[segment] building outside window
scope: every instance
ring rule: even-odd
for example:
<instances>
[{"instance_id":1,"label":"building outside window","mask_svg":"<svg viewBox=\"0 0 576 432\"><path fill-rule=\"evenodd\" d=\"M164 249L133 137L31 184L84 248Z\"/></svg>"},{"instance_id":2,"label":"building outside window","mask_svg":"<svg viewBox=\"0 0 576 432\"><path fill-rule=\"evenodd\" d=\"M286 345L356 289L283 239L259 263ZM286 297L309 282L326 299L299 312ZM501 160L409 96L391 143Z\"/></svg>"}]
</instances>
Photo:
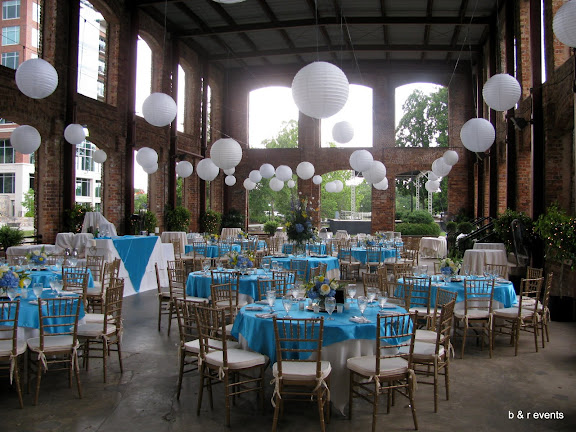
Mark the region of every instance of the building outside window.
<instances>
[{"instance_id":1,"label":"building outside window","mask_svg":"<svg viewBox=\"0 0 576 432\"><path fill-rule=\"evenodd\" d=\"M35 188L34 186L35 174L30 174L29 177L29 189L30 189L34 190Z\"/></svg>"},{"instance_id":2,"label":"building outside window","mask_svg":"<svg viewBox=\"0 0 576 432\"><path fill-rule=\"evenodd\" d=\"M76 178L76 196L83 197L90 197L90 179L78 178Z\"/></svg>"},{"instance_id":3,"label":"building outside window","mask_svg":"<svg viewBox=\"0 0 576 432\"><path fill-rule=\"evenodd\" d=\"M20 0L7 0L2 2L2 16L3 20L16 19L20 18Z\"/></svg>"},{"instance_id":4,"label":"building outside window","mask_svg":"<svg viewBox=\"0 0 576 432\"><path fill-rule=\"evenodd\" d=\"M34 2L33 5L32 20L35 22L40 22L40 19L41 7L38 3Z\"/></svg>"},{"instance_id":5,"label":"building outside window","mask_svg":"<svg viewBox=\"0 0 576 432\"><path fill-rule=\"evenodd\" d=\"M2 139L4 140L0 140L0 163L14 163L14 149L11 145L9 140L7 139Z\"/></svg>"},{"instance_id":6,"label":"building outside window","mask_svg":"<svg viewBox=\"0 0 576 432\"><path fill-rule=\"evenodd\" d=\"M95 197L100 198L101 198L101 180L96 180L95 183Z\"/></svg>"},{"instance_id":7,"label":"building outside window","mask_svg":"<svg viewBox=\"0 0 576 432\"><path fill-rule=\"evenodd\" d=\"M0 193L15 193L15 174L13 173L0 173Z\"/></svg>"},{"instance_id":8,"label":"building outside window","mask_svg":"<svg viewBox=\"0 0 576 432\"><path fill-rule=\"evenodd\" d=\"M2 53L1 62L2 65L16 70L19 64L19 52L5 52L7 53Z\"/></svg>"},{"instance_id":9,"label":"building outside window","mask_svg":"<svg viewBox=\"0 0 576 432\"><path fill-rule=\"evenodd\" d=\"M2 28L2 46L16 45L20 43L20 26L11 26Z\"/></svg>"},{"instance_id":10,"label":"building outside window","mask_svg":"<svg viewBox=\"0 0 576 432\"><path fill-rule=\"evenodd\" d=\"M75 147L77 148L76 155L76 169L86 171L96 171L95 163L93 160L93 152L96 150L95 145L87 141L85 141Z\"/></svg>"},{"instance_id":11,"label":"building outside window","mask_svg":"<svg viewBox=\"0 0 576 432\"><path fill-rule=\"evenodd\" d=\"M32 34L31 41L32 47L37 48L39 47L39 33L38 29L34 28L32 28Z\"/></svg>"}]
</instances>

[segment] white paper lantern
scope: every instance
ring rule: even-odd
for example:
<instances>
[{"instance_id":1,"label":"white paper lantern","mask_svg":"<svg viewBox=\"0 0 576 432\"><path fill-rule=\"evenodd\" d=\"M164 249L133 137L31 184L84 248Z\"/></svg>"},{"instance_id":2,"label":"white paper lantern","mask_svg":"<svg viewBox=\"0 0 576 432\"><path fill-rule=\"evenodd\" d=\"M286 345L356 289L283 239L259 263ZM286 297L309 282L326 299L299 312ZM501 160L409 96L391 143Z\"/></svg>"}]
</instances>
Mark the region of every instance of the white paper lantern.
<instances>
[{"instance_id":1,"label":"white paper lantern","mask_svg":"<svg viewBox=\"0 0 576 432\"><path fill-rule=\"evenodd\" d=\"M336 142L344 144L349 142L353 139L354 135L354 130L353 126L350 122L342 121L337 123L333 126L332 133L333 137Z\"/></svg>"},{"instance_id":2,"label":"white paper lantern","mask_svg":"<svg viewBox=\"0 0 576 432\"><path fill-rule=\"evenodd\" d=\"M364 178L371 183L374 184L378 183L384 179L386 175L386 168L382 162L378 161L373 161L369 169L363 172Z\"/></svg>"},{"instance_id":3,"label":"white paper lantern","mask_svg":"<svg viewBox=\"0 0 576 432\"><path fill-rule=\"evenodd\" d=\"M233 139L229 138L223 138L214 142L210 150L210 157L216 166L222 169L229 169L237 166L240 162L242 158L242 149L239 143Z\"/></svg>"},{"instance_id":4,"label":"white paper lantern","mask_svg":"<svg viewBox=\"0 0 576 432\"><path fill-rule=\"evenodd\" d=\"M317 185L320 185L322 182L322 176L318 175L314 175L312 179L313 183Z\"/></svg>"},{"instance_id":5,"label":"white paper lantern","mask_svg":"<svg viewBox=\"0 0 576 432\"><path fill-rule=\"evenodd\" d=\"M93 158L94 162L99 163L104 163L107 159L107 153L103 150L99 150L101 149L97 150L93 153Z\"/></svg>"},{"instance_id":6,"label":"white paper lantern","mask_svg":"<svg viewBox=\"0 0 576 432\"><path fill-rule=\"evenodd\" d=\"M235 176L231 175L229 175L225 177L225 181L226 185L231 186L235 185L236 184L236 180Z\"/></svg>"},{"instance_id":7,"label":"white paper lantern","mask_svg":"<svg viewBox=\"0 0 576 432\"><path fill-rule=\"evenodd\" d=\"M261 181L262 180L262 176L259 170L252 170L249 175L250 180L255 183L257 183Z\"/></svg>"},{"instance_id":8,"label":"white paper lantern","mask_svg":"<svg viewBox=\"0 0 576 432\"><path fill-rule=\"evenodd\" d=\"M24 61L17 69L15 75L16 84L20 91L27 96L34 99L42 99L52 94L58 86L58 73L52 65L43 59L37 58Z\"/></svg>"},{"instance_id":9,"label":"white paper lantern","mask_svg":"<svg viewBox=\"0 0 576 432\"><path fill-rule=\"evenodd\" d=\"M176 166L175 170L178 176L182 178L186 178L193 174L193 165L188 161L180 161Z\"/></svg>"},{"instance_id":10,"label":"white paper lantern","mask_svg":"<svg viewBox=\"0 0 576 432\"><path fill-rule=\"evenodd\" d=\"M269 185L272 190L277 192L281 190L284 186L284 182L277 178L278 177L273 177L270 181Z\"/></svg>"},{"instance_id":11,"label":"white paper lantern","mask_svg":"<svg viewBox=\"0 0 576 432\"><path fill-rule=\"evenodd\" d=\"M266 163L261 166L259 170L263 178L264 178L268 179L273 177L275 173L275 169L274 166L268 163Z\"/></svg>"},{"instance_id":12,"label":"white paper lantern","mask_svg":"<svg viewBox=\"0 0 576 432\"><path fill-rule=\"evenodd\" d=\"M350 165L354 170L360 172L367 171L371 166L374 160L372 155L369 151L365 150L357 150L352 153L349 160Z\"/></svg>"},{"instance_id":13,"label":"white paper lantern","mask_svg":"<svg viewBox=\"0 0 576 432\"><path fill-rule=\"evenodd\" d=\"M438 181L427 180L425 184L425 187L427 191L433 193L438 192L438 190L440 186L440 182Z\"/></svg>"},{"instance_id":14,"label":"white paper lantern","mask_svg":"<svg viewBox=\"0 0 576 432\"><path fill-rule=\"evenodd\" d=\"M571 47L576 47L576 2L572 1L568 1L559 8L553 19L553 31L556 36L562 43Z\"/></svg>"},{"instance_id":15,"label":"white paper lantern","mask_svg":"<svg viewBox=\"0 0 576 432\"><path fill-rule=\"evenodd\" d=\"M244 188L249 191L254 189L256 187L256 183L252 182L249 178L246 178L243 183Z\"/></svg>"},{"instance_id":16,"label":"white paper lantern","mask_svg":"<svg viewBox=\"0 0 576 432\"><path fill-rule=\"evenodd\" d=\"M343 182L339 180L334 180L333 183L334 183L336 187L335 192L338 193L342 191L344 186Z\"/></svg>"},{"instance_id":17,"label":"white paper lantern","mask_svg":"<svg viewBox=\"0 0 576 432\"><path fill-rule=\"evenodd\" d=\"M169 125L174 119L177 113L177 107L176 103L172 97L164 93L152 93L144 100L142 107L142 112L146 121L154 126L161 127Z\"/></svg>"},{"instance_id":18,"label":"white paper lantern","mask_svg":"<svg viewBox=\"0 0 576 432\"><path fill-rule=\"evenodd\" d=\"M244 1L246 0L212 0L215 2L223 4L232 4L239 3Z\"/></svg>"},{"instance_id":19,"label":"white paper lantern","mask_svg":"<svg viewBox=\"0 0 576 432\"><path fill-rule=\"evenodd\" d=\"M289 188L294 188L296 184L294 180L290 179L286 184L288 187Z\"/></svg>"},{"instance_id":20,"label":"white paper lantern","mask_svg":"<svg viewBox=\"0 0 576 432\"><path fill-rule=\"evenodd\" d=\"M292 85L292 96L299 110L304 114L310 117L319 119L331 117L342 109L348 100L349 88L349 83L347 78L343 71L336 66L330 63L316 61L304 67L295 75Z\"/></svg>"},{"instance_id":21,"label":"white paper lantern","mask_svg":"<svg viewBox=\"0 0 576 432\"><path fill-rule=\"evenodd\" d=\"M85 140L86 136L83 125L77 124L70 124L65 128L64 132L64 136L67 142L71 144L76 145L81 143Z\"/></svg>"},{"instance_id":22,"label":"white paper lantern","mask_svg":"<svg viewBox=\"0 0 576 432\"><path fill-rule=\"evenodd\" d=\"M475 152L484 152L489 149L494 142L495 138L495 130L492 124L488 121L482 118L474 118L467 121L463 126L460 133L460 137L463 144L468 150Z\"/></svg>"},{"instance_id":23,"label":"white paper lantern","mask_svg":"<svg viewBox=\"0 0 576 432\"><path fill-rule=\"evenodd\" d=\"M214 180L217 176L219 172L219 168L214 164L210 158L206 158L199 161L196 168L197 173L200 178L206 181L210 181Z\"/></svg>"},{"instance_id":24,"label":"white paper lantern","mask_svg":"<svg viewBox=\"0 0 576 432\"><path fill-rule=\"evenodd\" d=\"M309 162L305 161L299 163L296 169L296 172L299 178L306 180L311 178L314 176L315 168L313 164Z\"/></svg>"},{"instance_id":25,"label":"white paper lantern","mask_svg":"<svg viewBox=\"0 0 576 432\"><path fill-rule=\"evenodd\" d=\"M443 155L442 160L443 158L444 163L450 166L454 166L458 161L459 157L457 152L453 150L447 150Z\"/></svg>"},{"instance_id":26,"label":"white paper lantern","mask_svg":"<svg viewBox=\"0 0 576 432\"><path fill-rule=\"evenodd\" d=\"M439 177L444 177L448 175L451 170L452 167L446 164L443 160L443 158L437 158L432 164L432 170L435 175Z\"/></svg>"},{"instance_id":27,"label":"white paper lantern","mask_svg":"<svg viewBox=\"0 0 576 432\"><path fill-rule=\"evenodd\" d=\"M437 176L437 175L430 171L429 173L428 171L428 180L429 180L433 181L438 180L441 178Z\"/></svg>"},{"instance_id":28,"label":"white paper lantern","mask_svg":"<svg viewBox=\"0 0 576 432\"><path fill-rule=\"evenodd\" d=\"M149 166L153 166L154 164L158 162L158 156L157 152L153 149L148 147L143 147L139 149L136 155L136 159L137 163L143 167Z\"/></svg>"},{"instance_id":29,"label":"white paper lantern","mask_svg":"<svg viewBox=\"0 0 576 432\"><path fill-rule=\"evenodd\" d=\"M31 126L27 125L23 125L14 129L11 134L10 138L10 142L13 148L20 153L25 154L30 154L37 150L41 143L41 137L37 129Z\"/></svg>"},{"instance_id":30,"label":"white paper lantern","mask_svg":"<svg viewBox=\"0 0 576 432\"><path fill-rule=\"evenodd\" d=\"M373 187L378 190L387 190L389 186L388 179L385 177L383 180L375 184L373 184Z\"/></svg>"},{"instance_id":31,"label":"white paper lantern","mask_svg":"<svg viewBox=\"0 0 576 432\"><path fill-rule=\"evenodd\" d=\"M520 99L521 93L521 87L518 81L510 75L506 74L497 74L493 76L484 84L482 92L484 100L489 107L497 111L506 111L514 107Z\"/></svg>"},{"instance_id":32,"label":"white paper lantern","mask_svg":"<svg viewBox=\"0 0 576 432\"><path fill-rule=\"evenodd\" d=\"M292 170L289 166L285 165L281 165L276 168L275 174L278 179L284 182L287 181L291 179L293 174Z\"/></svg>"},{"instance_id":33,"label":"white paper lantern","mask_svg":"<svg viewBox=\"0 0 576 432\"><path fill-rule=\"evenodd\" d=\"M233 175L235 172L235 168L230 168L232 169L223 170L224 174L229 175Z\"/></svg>"},{"instance_id":34,"label":"white paper lantern","mask_svg":"<svg viewBox=\"0 0 576 432\"><path fill-rule=\"evenodd\" d=\"M156 172L158 169L159 168L158 163L154 163L153 165L147 166L142 167L144 171L148 174L152 174Z\"/></svg>"},{"instance_id":35,"label":"white paper lantern","mask_svg":"<svg viewBox=\"0 0 576 432\"><path fill-rule=\"evenodd\" d=\"M337 192L336 191L336 186L333 181L331 181L325 184L325 188L326 192L331 193Z\"/></svg>"}]
</instances>

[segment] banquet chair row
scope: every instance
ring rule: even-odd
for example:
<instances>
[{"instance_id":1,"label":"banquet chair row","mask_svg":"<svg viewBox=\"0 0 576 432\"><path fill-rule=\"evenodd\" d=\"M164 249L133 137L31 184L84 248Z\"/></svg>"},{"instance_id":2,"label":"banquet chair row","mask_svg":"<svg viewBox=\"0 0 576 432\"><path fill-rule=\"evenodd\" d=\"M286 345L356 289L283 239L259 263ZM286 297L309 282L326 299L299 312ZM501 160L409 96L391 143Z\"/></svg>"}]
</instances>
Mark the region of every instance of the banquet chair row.
<instances>
[{"instance_id":1,"label":"banquet chair row","mask_svg":"<svg viewBox=\"0 0 576 432\"><path fill-rule=\"evenodd\" d=\"M94 280L94 288L87 287L86 299L87 309L90 313L102 313L103 309L103 305L105 302L106 291L113 279L119 277L120 266L121 262L120 258L116 258L110 262L104 262L102 268L101 275L98 280Z\"/></svg>"},{"instance_id":2,"label":"banquet chair row","mask_svg":"<svg viewBox=\"0 0 576 432\"><path fill-rule=\"evenodd\" d=\"M2 317L2 324L0 327L0 372L8 376L10 384L15 387L21 409L24 407L22 395L22 391L20 379L20 360L26 351L27 347L26 341L22 339L18 339L18 321L20 306L20 302L15 300L10 301L0 301L0 317Z\"/></svg>"}]
</instances>

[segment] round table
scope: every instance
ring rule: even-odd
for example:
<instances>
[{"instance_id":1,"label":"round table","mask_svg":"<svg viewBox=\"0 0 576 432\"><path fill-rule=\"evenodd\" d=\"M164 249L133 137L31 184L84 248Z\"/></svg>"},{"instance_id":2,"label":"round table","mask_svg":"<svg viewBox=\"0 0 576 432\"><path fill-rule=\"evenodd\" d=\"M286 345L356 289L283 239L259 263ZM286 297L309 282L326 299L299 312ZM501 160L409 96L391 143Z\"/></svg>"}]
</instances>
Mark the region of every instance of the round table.
<instances>
[{"instance_id":1,"label":"round table","mask_svg":"<svg viewBox=\"0 0 576 432\"><path fill-rule=\"evenodd\" d=\"M204 274L203 272L193 272L188 275L186 286L186 291L187 295L198 297L207 298L211 298L211 292L210 288L211 282L211 273ZM259 299L258 284L258 277L262 277L265 275L264 271L260 269L256 269L255 273L250 275L241 275L239 281L239 295L245 297L239 297L239 301L245 301L249 303Z\"/></svg>"},{"instance_id":2,"label":"round table","mask_svg":"<svg viewBox=\"0 0 576 432\"><path fill-rule=\"evenodd\" d=\"M330 279L340 279L339 261L336 257L328 256L299 256L289 255L287 256L269 256L272 262L277 261L280 265L286 269L290 269L290 259L304 259L308 261L307 273L306 278L308 281L310 268L317 267L319 262L327 264L327 271L326 276Z\"/></svg>"}]
</instances>

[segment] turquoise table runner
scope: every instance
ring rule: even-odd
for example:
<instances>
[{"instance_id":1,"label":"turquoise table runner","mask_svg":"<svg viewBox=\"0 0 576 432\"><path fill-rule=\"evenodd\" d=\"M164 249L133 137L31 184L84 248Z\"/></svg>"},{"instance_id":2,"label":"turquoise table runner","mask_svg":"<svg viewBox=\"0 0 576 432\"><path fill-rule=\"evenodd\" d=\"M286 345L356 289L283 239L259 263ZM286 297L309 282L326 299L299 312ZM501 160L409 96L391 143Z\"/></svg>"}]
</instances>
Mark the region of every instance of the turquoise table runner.
<instances>
[{"instance_id":1,"label":"turquoise table runner","mask_svg":"<svg viewBox=\"0 0 576 432\"><path fill-rule=\"evenodd\" d=\"M143 237L139 237L124 236L124 237L111 239L129 275L135 292L139 292L141 282L145 273L147 265L153 250L159 238L155 236Z\"/></svg>"}]
</instances>

